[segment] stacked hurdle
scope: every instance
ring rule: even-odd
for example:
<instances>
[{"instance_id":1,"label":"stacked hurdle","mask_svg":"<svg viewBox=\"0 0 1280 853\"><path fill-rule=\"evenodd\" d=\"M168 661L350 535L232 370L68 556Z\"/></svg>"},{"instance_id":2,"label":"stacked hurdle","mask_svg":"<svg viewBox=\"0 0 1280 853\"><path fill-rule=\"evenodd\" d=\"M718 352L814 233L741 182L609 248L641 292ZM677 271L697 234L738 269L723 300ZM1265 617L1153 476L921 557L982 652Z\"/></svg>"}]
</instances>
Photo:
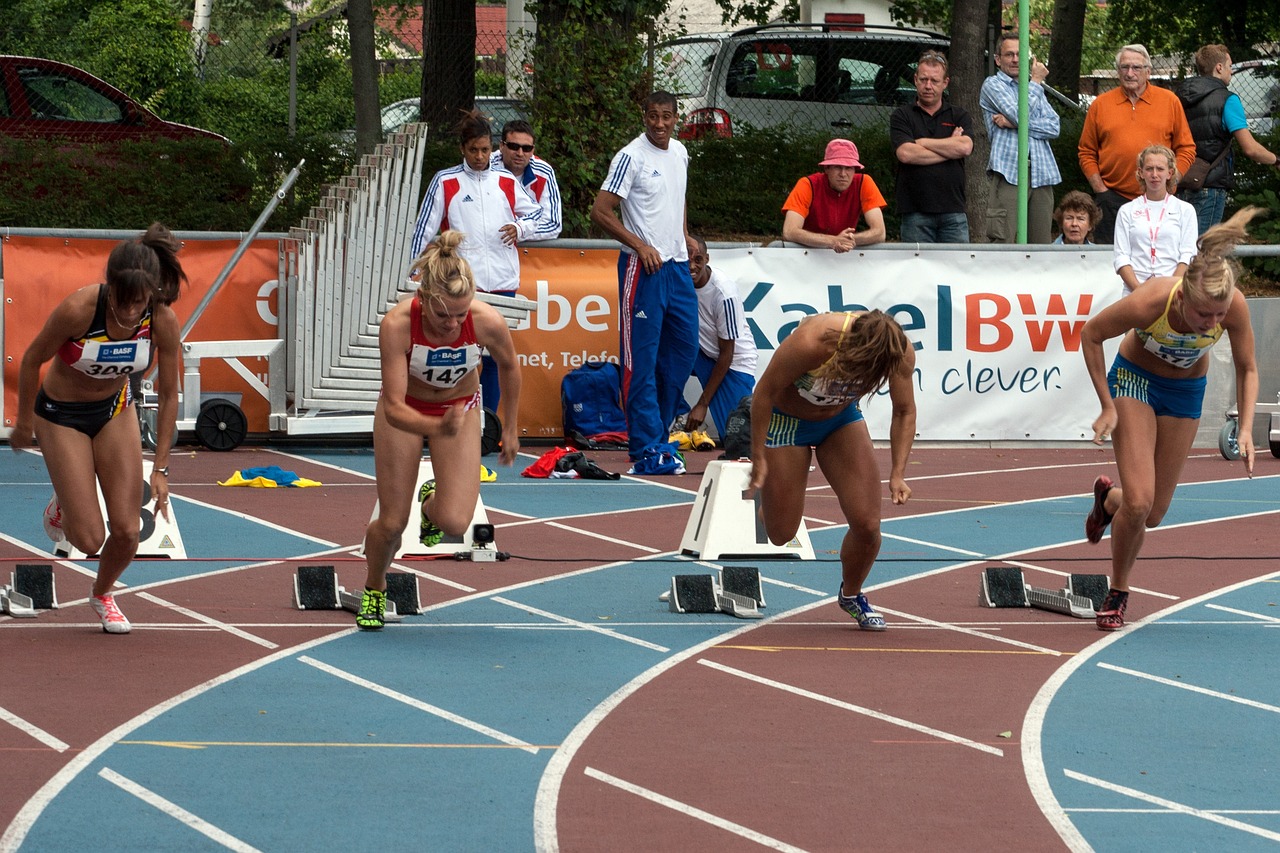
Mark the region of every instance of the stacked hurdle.
<instances>
[{"instance_id":1,"label":"stacked hurdle","mask_svg":"<svg viewBox=\"0 0 1280 853\"><path fill-rule=\"evenodd\" d=\"M995 608L1033 607L1079 618L1094 618L1107 593L1109 580L1107 575L1071 574L1066 587L1057 591L1027 585L1020 569L1011 567L990 567L983 571L978 602L983 606Z\"/></svg>"}]
</instances>

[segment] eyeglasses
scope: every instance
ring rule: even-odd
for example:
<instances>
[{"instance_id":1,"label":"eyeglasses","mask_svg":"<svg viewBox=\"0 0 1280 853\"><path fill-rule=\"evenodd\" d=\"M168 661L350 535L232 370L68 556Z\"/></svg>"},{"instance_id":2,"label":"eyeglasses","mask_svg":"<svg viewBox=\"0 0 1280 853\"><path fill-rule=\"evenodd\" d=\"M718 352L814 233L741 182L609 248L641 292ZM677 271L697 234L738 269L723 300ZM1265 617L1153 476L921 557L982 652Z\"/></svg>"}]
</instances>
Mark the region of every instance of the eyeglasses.
<instances>
[{"instance_id":1,"label":"eyeglasses","mask_svg":"<svg viewBox=\"0 0 1280 853\"><path fill-rule=\"evenodd\" d=\"M1019 56L1019 51L1015 50L1002 53L1000 56L1006 58L1015 58Z\"/></svg>"},{"instance_id":2,"label":"eyeglasses","mask_svg":"<svg viewBox=\"0 0 1280 853\"><path fill-rule=\"evenodd\" d=\"M1126 64L1118 66L1118 67L1121 72L1128 72L1137 73L1149 69L1151 66L1144 64Z\"/></svg>"},{"instance_id":3,"label":"eyeglasses","mask_svg":"<svg viewBox=\"0 0 1280 853\"><path fill-rule=\"evenodd\" d=\"M931 62L940 64L946 67L948 62L946 57L942 54L935 51L926 51L919 57L919 63Z\"/></svg>"},{"instance_id":4,"label":"eyeglasses","mask_svg":"<svg viewBox=\"0 0 1280 853\"><path fill-rule=\"evenodd\" d=\"M505 141L502 144L512 152L521 151L525 153L533 153L535 146L532 144L521 144Z\"/></svg>"}]
</instances>

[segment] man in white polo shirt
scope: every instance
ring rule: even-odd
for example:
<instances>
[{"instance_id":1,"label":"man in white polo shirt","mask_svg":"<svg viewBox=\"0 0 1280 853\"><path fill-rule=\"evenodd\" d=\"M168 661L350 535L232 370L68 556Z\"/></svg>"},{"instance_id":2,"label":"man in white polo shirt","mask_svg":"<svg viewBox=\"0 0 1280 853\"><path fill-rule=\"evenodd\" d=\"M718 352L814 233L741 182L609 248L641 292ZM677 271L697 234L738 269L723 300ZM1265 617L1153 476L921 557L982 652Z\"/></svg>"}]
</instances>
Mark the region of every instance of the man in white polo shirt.
<instances>
[{"instance_id":1,"label":"man in white polo shirt","mask_svg":"<svg viewBox=\"0 0 1280 853\"><path fill-rule=\"evenodd\" d=\"M672 137L678 118L676 96L661 91L652 93L643 103L644 132L615 155L591 211L592 222L623 245L618 264L623 409L627 416L630 456L633 461L642 458L644 447L667 440L685 382L690 375L698 347L698 306L688 264L686 197L688 154L682 143Z\"/></svg>"}]
</instances>

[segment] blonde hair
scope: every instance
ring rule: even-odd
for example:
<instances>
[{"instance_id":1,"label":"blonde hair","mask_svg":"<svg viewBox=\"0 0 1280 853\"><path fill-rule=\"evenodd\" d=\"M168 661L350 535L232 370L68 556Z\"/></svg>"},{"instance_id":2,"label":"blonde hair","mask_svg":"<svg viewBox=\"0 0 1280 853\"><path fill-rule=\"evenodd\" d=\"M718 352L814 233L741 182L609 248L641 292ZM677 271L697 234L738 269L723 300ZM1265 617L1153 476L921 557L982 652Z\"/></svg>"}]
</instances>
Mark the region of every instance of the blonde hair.
<instances>
[{"instance_id":1,"label":"blonde hair","mask_svg":"<svg viewBox=\"0 0 1280 853\"><path fill-rule=\"evenodd\" d=\"M1265 212L1262 207L1249 206L1240 210L1229 219L1208 229L1197 241L1198 254L1193 257L1183 277L1183 296L1197 305L1210 301L1221 302L1231 298L1239 272L1239 265L1232 259L1227 257L1237 245L1245 241L1247 237L1247 226L1255 217Z\"/></svg>"},{"instance_id":2,"label":"blonde hair","mask_svg":"<svg viewBox=\"0 0 1280 853\"><path fill-rule=\"evenodd\" d=\"M890 316L879 310L873 310L856 316L846 331L830 329L824 333L824 341L834 346L834 354L814 374L838 384L852 396L861 398L879 391L902 363L912 345L902 329Z\"/></svg>"},{"instance_id":3,"label":"blonde hair","mask_svg":"<svg viewBox=\"0 0 1280 853\"><path fill-rule=\"evenodd\" d=\"M433 298L463 298L475 296L475 283L473 273L467 260L458 251L465 236L462 232L447 230L442 232L426 248L413 263L410 270L410 278L419 278L418 295L423 302Z\"/></svg>"},{"instance_id":4,"label":"blonde hair","mask_svg":"<svg viewBox=\"0 0 1280 853\"><path fill-rule=\"evenodd\" d=\"M1182 175L1177 168L1175 154L1169 147L1157 144L1146 146L1137 156L1137 161L1136 175L1138 184L1145 189L1145 184L1142 173L1146 157L1150 155L1162 155L1166 158L1170 171L1170 176L1166 182L1166 192L1175 193Z\"/></svg>"}]
</instances>

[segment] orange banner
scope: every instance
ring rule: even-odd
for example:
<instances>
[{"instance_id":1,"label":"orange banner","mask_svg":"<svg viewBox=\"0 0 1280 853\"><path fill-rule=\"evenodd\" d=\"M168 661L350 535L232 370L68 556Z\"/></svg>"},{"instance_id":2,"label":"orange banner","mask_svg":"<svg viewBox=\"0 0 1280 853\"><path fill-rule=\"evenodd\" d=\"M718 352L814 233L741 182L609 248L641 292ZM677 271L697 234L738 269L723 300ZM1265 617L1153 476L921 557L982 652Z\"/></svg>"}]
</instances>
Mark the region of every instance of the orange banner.
<instances>
[{"instance_id":1,"label":"orange banner","mask_svg":"<svg viewBox=\"0 0 1280 853\"><path fill-rule=\"evenodd\" d=\"M4 426L12 427L17 404L18 372L22 356L53 310L71 291L103 280L107 258L117 241L88 238L62 238L7 236L2 243L5 295L3 341L4 356ZM276 280L278 268L279 240L264 237L252 243L189 335L188 340L255 340L276 338ZM238 241L186 239L179 256L190 283L173 307L181 324L185 324L238 246ZM239 394L251 431L266 431L268 403L222 360L210 359L201 366L202 388L205 393ZM265 359L243 359L249 369L266 377ZM260 370L254 368L257 361L262 361Z\"/></svg>"}]
</instances>

